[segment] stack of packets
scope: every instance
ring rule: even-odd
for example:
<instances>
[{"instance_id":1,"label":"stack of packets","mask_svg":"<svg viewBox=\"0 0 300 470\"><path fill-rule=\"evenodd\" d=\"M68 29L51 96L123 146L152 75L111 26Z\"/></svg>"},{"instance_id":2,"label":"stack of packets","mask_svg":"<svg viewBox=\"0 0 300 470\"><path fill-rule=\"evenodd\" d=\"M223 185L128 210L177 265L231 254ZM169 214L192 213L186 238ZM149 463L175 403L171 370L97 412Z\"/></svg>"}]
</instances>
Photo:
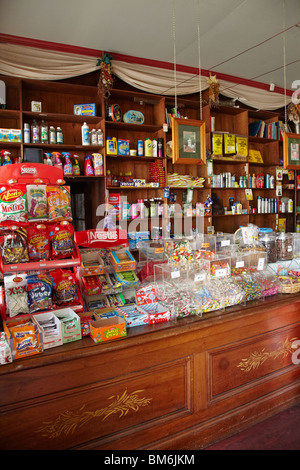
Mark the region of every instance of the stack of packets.
<instances>
[{"instance_id":1,"label":"stack of packets","mask_svg":"<svg viewBox=\"0 0 300 470\"><path fill-rule=\"evenodd\" d=\"M159 183L159 187L164 187L165 185L165 169L164 169L162 160L157 160L153 163L149 163L149 181L151 182L155 182Z\"/></svg>"},{"instance_id":2,"label":"stack of packets","mask_svg":"<svg viewBox=\"0 0 300 470\"><path fill-rule=\"evenodd\" d=\"M205 179L202 177L194 177L187 175L183 175L176 173L168 173L167 176L167 186L172 187L184 187L188 188L191 187L200 188L204 187L204 183Z\"/></svg>"}]
</instances>

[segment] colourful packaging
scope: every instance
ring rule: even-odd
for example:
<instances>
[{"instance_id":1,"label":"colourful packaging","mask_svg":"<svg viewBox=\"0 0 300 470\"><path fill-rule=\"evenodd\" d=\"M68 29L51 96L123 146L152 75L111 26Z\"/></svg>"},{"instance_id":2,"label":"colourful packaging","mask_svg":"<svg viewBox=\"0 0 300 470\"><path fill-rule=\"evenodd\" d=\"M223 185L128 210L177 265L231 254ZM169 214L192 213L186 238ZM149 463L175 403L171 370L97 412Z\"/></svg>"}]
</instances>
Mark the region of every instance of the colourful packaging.
<instances>
[{"instance_id":1,"label":"colourful packaging","mask_svg":"<svg viewBox=\"0 0 300 470\"><path fill-rule=\"evenodd\" d=\"M46 185L31 185L27 184L27 195L28 217L29 220L44 220L48 218L47 209L47 204Z\"/></svg>"},{"instance_id":2,"label":"colourful packaging","mask_svg":"<svg viewBox=\"0 0 300 470\"><path fill-rule=\"evenodd\" d=\"M13 360L21 359L33 355L43 353L43 346L41 330L38 324L32 321L32 318L29 316L20 320L9 320L3 321L3 328L11 350Z\"/></svg>"},{"instance_id":3,"label":"colourful packaging","mask_svg":"<svg viewBox=\"0 0 300 470\"><path fill-rule=\"evenodd\" d=\"M130 141L128 140L118 139L117 143L118 147L118 154L121 155L129 155L130 153Z\"/></svg>"},{"instance_id":4,"label":"colourful packaging","mask_svg":"<svg viewBox=\"0 0 300 470\"><path fill-rule=\"evenodd\" d=\"M102 154L98 153L93 153L92 155L93 159L94 173L95 176L103 176L104 174L103 162L103 158Z\"/></svg>"},{"instance_id":5,"label":"colourful packaging","mask_svg":"<svg viewBox=\"0 0 300 470\"><path fill-rule=\"evenodd\" d=\"M27 229L27 241L28 253L30 261L37 261L41 260L50 259L51 255L51 249L49 233L48 229L46 225L40 224L31 224Z\"/></svg>"},{"instance_id":6,"label":"colourful packaging","mask_svg":"<svg viewBox=\"0 0 300 470\"><path fill-rule=\"evenodd\" d=\"M56 222L65 220L72 221L71 207L71 203L70 186L47 186L46 191L47 196L48 216L49 221Z\"/></svg>"},{"instance_id":7,"label":"colourful packaging","mask_svg":"<svg viewBox=\"0 0 300 470\"><path fill-rule=\"evenodd\" d=\"M126 324L125 319L117 315L109 318L105 318L90 322L90 335L94 342L98 343L124 337L127 335Z\"/></svg>"},{"instance_id":8,"label":"colourful packaging","mask_svg":"<svg viewBox=\"0 0 300 470\"><path fill-rule=\"evenodd\" d=\"M66 221L63 221L58 224L50 226L49 231L49 235L51 243L51 250L53 259L58 259L70 257L74 254L75 247L74 246L74 228L72 224Z\"/></svg>"},{"instance_id":9,"label":"colourful packaging","mask_svg":"<svg viewBox=\"0 0 300 470\"><path fill-rule=\"evenodd\" d=\"M53 311L54 315L59 319L61 323L61 327L63 344L82 339L81 329L81 325L79 316L70 308L64 308L64 309Z\"/></svg>"},{"instance_id":10,"label":"colourful packaging","mask_svg":"<svg viewBox=\"0 0 300 470\"><path fill-rule=\"evenodd\" d=\"M12 186L7 185L3 185L0 189L0 225L5 226L9 224L23 225L28 223L27 202L27 192L25 184L16 184Z\"/></svg>"}]
</instances>

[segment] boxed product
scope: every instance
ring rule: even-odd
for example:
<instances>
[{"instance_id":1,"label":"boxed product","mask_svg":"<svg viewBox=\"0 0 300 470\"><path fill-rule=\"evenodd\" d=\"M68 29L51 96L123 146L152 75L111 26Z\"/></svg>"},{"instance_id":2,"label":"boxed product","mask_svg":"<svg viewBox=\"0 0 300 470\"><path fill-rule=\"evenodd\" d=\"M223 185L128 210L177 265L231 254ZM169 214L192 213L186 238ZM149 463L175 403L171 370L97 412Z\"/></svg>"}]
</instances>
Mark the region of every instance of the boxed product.
<instances>
[{"instance_id":1,"label":"boxed product","mask_svg":"<svg viewBox=\"0 0 300 470\"><path fill-rule=\"evenodd\" d=\"M43 353L43 344L42 331L39 325L35 322L30 315L19 320L9 320L3 321L3 328L12 353L13 360L20 359L33 355Z\"/></svg>"},{"instance_id":2,"label":"boxed product","mask_svg":"<svg viewBox=\"0 0 300 470\"><path fill-rule=\"evenodd\" d=\"M0 141L5 142L9 142L9 137L10 129L2 128L0 128Z\"/></svg>"},{"instance_id":3,"label":"boxed product","mask_svg":"<svg viewBox=\"0 0 300 470\"><path fill-rule=\"evenodd\" d=\"M90 103L86 104L79 104L73 105L73 114L76 115L96 116L96 104L94 103Z\"/></svg>"},{"instance_id":4,"label":"boxed product","mask_svg":"<svg viewBox=\"0 0 300 470\"><path fill-rule=\"evenodd\" d=\"M136 232L128 232L128 238L129 248L131 249L135 249L136 247Z\"/></svg>"},{"instance_id":5,"label":"boxed product","mask_svg":"<svg viewBox=\"0 0 300 470\"><path fill-rule=\"evenodd\" d=\"M78 315L80 319L81 331L81 333L82 337L91 335L90 334L90 323L91 321L95 321L97 317L95 312L79 312Z\"/></svg>"},{"instance_id":6,"label":"boxed product","mask_svg":"<svg viewBox=\"0 0 300 470\"><path fill-rule=\"evenodd\" d=\"M41 313L37 315L33 316L34 321L39 325L42 331L43 343L44 349L48 349L54 347L59 346L63 344L61 323L57 317L51 312L47 312L45 313Z\"/></svg>"},{"instance_id":7,"label":"boxed product","mask_svg":"<svg viewBox=\"0 0 300 470\"><path fill-rule=\"evenodd\" d=\"M124 249L119 249L121 250L116 250L110 251L110 260L112 264L112 265L116 272L123 271L128 271L135 270L136 266L136 262L135 260L129 251L130 250Z\"/></svg>"},{"instance_id":8,"label":"boxed product","mask_svg":"<svg viewBox=\"0 0 300 470\"><path fill-rule=\"evenodd\" d=\"M95 250L90 250L86 249L88 250L80 250L82 271L83 276L90 276L102 274L104 271L104 264L99 252Z\"/></svg>"},{"instance_id":9,"label":"boxed product","mask_svg":"<svg viewBox=\"0 0 300 470\"><path fill-rule=\"evenodd\" d=\"M92 276L82 277L82 283L84 291L84 294L88 296L90 295L94 295L101 294L102 288L101 282L100 281L99 276L96 275Z\"/></svg>"},{"instance_id":10,"label":"boxed product","mask_svg":"<svg viewBox=\"0 0 300 470\"><path fill-rule=\"evenodd\" d=\"M59 319L61 323L63 344L81 339L81 330L80 317L70 308L63 309L54 311L55 316Z\"/></svg>"},{"instance_id":11,"label":"boxed product","mask_svg":"<svg viewBox=\"0 0 300 470\"><path fill-rule=\"evenodd\" d=\"M9 141L12 142L16 142L21 143L22 138L21 129L10 129L9 132Z\"/></svg>"},{"instance_id":12,"label":"boxed product","mask_svg":"<svg viewBox=\"0 0 300 470\"><path fill-rule=\"evenodd\" d=\"M144 325L148 324L148 313L140 307L138 305L132 304L134 305L129 305L121 307L120 309L121 311L125 316L126 323L127 327L132 327Z\"/></svg>"},{"instance_id":13,"label":"boxed product","mask_svg":"<svg viewBox=\"0 0 300 470\"><path fill-rule=\"evenodd\" d=\"M120 219L121 207L121 197L120 193L109 193L108 200L108 215L112 216L110 217L115 217L116 219Z\"/></svg>"},{"instance_id":14,"label":"boxed product","mask_svg":"<svg viewBox=\"0 0 300 470\"><path fill-rule=\"evenodd\" d=\"M148 313L148 322L149 324L153 324L171 320L171 313L169 309L165 306L157 302L153 303L150 303L141 305L142 309Z\"/></svg>"},{"instance_id":15,"label":"boxed product","mask_svg":"<svg viewBox=\"0 0 300 470\"><path fill-rule=\"evenodd\" d=\"M118 154L121 155L129 155L130 151L130 140L118 139L117 146L118 144Z\"/></svg>"},{"instance_id":16,"label":"boxed product","mask_svg":"<svg viewBox=\"0 0 300 470\"><path fill-rule=\"evenodd\" d=\"M124 337L127 335L126 324L125 319L118 315L113 316L108 318L100 318L94 321L90 321L90 335L94 342L98 343Z\"/></svg>"}]
</instances>

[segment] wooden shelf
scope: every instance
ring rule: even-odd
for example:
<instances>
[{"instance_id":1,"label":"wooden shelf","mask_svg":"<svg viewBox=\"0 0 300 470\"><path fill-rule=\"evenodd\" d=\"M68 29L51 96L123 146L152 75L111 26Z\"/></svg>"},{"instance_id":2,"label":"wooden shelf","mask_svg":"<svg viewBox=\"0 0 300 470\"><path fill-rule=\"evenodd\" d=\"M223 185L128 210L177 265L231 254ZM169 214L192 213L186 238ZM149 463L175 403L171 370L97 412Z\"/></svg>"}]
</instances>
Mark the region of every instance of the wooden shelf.
<instances>
[{"instance_id":1,"label":"wooden shelf","mask_svg":"<svg viewBox=\"0 0 300 470\"><path fill-rule=\"evenodd\" d=\"M85 122L88 124L94 124L98 123L104 119L104 118L97 116L80 115L66 114L53 113L41 112L37 112L23 111L23 116L31 120L35 119L38 120L46 120L52 122L63 122L65 123L70 122L77 123L75 122L81 123Z\"/></svg>"}]
</instances>

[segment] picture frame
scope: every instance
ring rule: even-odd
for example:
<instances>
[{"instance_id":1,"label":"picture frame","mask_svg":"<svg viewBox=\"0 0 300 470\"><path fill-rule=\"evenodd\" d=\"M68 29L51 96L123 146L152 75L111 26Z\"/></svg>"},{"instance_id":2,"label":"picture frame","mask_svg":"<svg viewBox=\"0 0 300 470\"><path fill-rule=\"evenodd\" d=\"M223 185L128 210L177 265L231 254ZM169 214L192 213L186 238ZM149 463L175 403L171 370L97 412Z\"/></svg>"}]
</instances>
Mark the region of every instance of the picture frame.
<instances>
[{"instance_id":1,"label":"picture frame","mask_svg":"<svg viewBox=\"0 0 300 470\"><path fill-rule=\"evenodd\" d=\"M172 118L172 143L173 141L172 156L173 164L199 164L203 165L206 164L206 142L205 121L176 118Z\"/></svg>"},{"instance_id":2,"label":"picture frame","mask_svg":"<svg viewBox=\"0 0 300 470\"><path fill-rule=\"evenodd\" d=\"M285 132L283 135L283 163L284 169L293 170L300 169L300 134L288 133Z\"/></svg>"}]
</instances>

